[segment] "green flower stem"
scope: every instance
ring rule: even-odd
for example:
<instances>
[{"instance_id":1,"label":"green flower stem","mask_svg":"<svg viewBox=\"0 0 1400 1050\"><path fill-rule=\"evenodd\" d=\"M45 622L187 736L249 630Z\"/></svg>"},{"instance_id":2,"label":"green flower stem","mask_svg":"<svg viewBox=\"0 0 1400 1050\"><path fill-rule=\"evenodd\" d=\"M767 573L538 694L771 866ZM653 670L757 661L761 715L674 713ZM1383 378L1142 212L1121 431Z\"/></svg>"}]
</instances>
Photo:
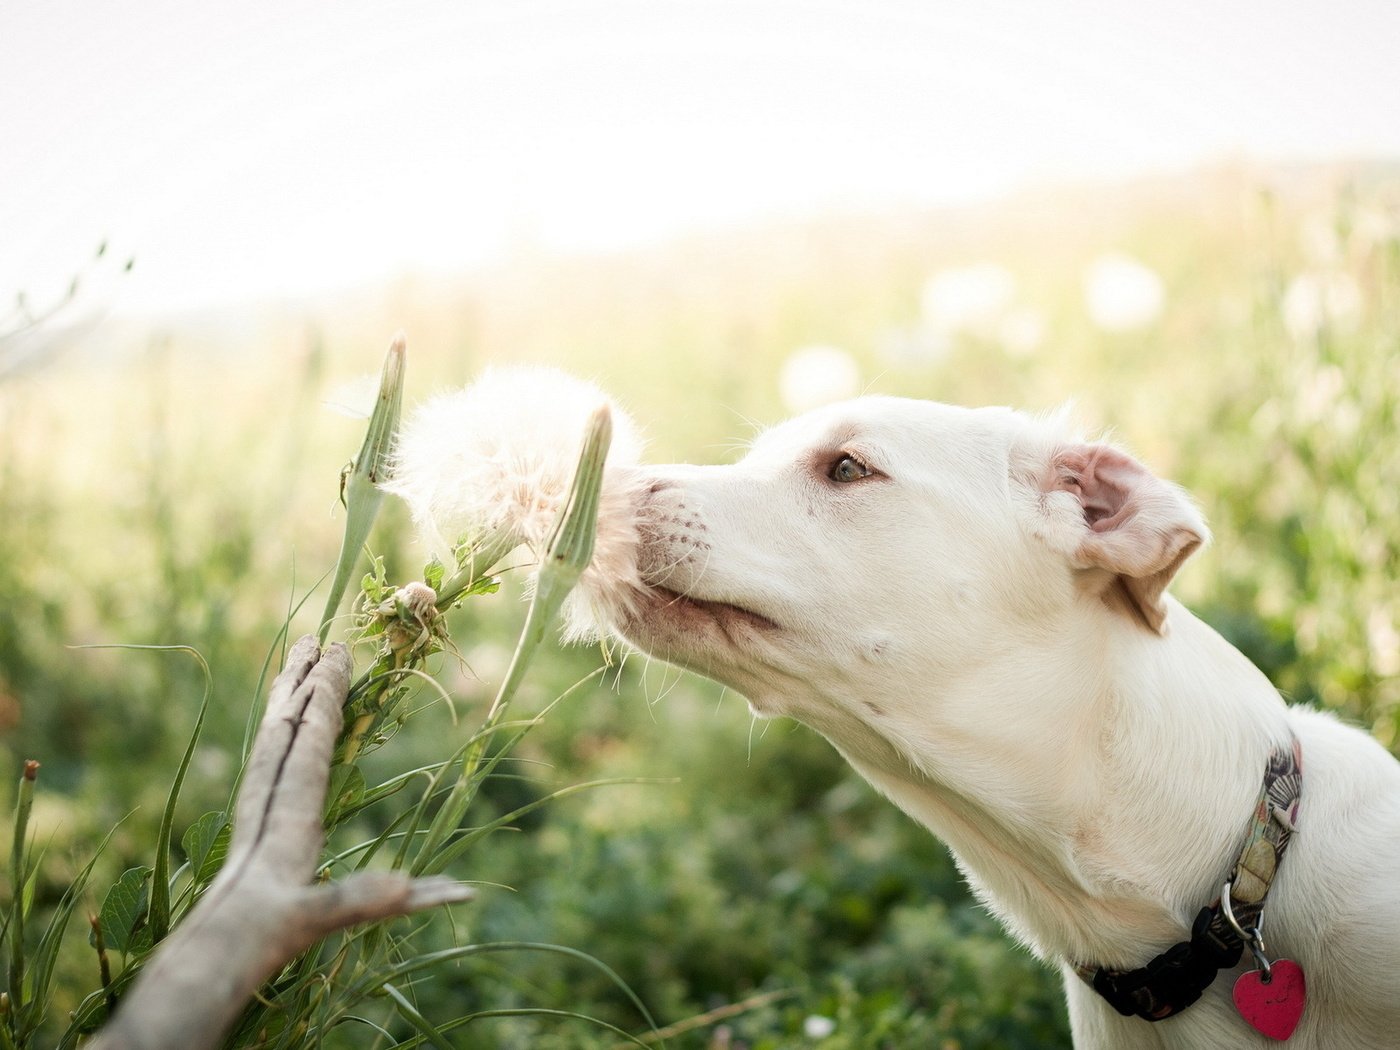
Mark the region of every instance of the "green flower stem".
<instances>
[{"instance_id":1,"label":"green flower stem","mask_svg":"<svg viewBox=\"0 0 1400 1050\"><path fill-rule=\"evenodd\" d=\"M461 771L448 797L432 821L414 864L413 874L433 874L440 870L442 847L463 818L474 793L473 784L491 768L481 769L486 743L518 689L526 671L556 615L592 558L596 534L598 507L605 461L611 440L611 419L607 406L600 406L589 419L580 458L570 493L556 520L537 574L536 591L510 665L485 719L481 736L464 757Z\"/></svg>"},{"instance_id":2,"label":"green flower stem","mask_svg":"<svg viewBox=\"0 0 1400 1050\"><path fill-rule=\"evenodd\" d=\"M611 439L611 418L606 406L601 406L590 418L579 463L568 499L557 517L537 577L536 593L510 667L487 716L487 726L493 725L517 689L532 657L544 638L546 631L591 560L596 539L597 517L604 465Z\"/></svg>"},{"instance_id":3,"label":"green flower stem","mask_svg":"<svg viewBox=\"0 0 1400 1050\"><path fill-rule=\"evenodd\" d=\"M24 942L24 929L26 913L25 890L28 875L26 859L27 827L32 808L37 772L40 765L37 761L25 760L17 798L11 864L11 884L12 898L9 933L11 952L11 963L9 975L9 1006L7 1022L18 1016L24 1004L23 983L25 965Z\"/></svg>"},{"instance_id":4,"label":"green flower stem","mask_svg":"<svg viewBox=\"0 0 1400 1050\"><path fill-rule=\"evenodd\" d=\"M346 507L346 523L341 549L320 627L319 643L325 645L330 625L337 612L383 499L383 492L379 486L388 476L392 446L401 411L406 349L405 338L400 334L392 342L384 363L378 397L361 450L345 481L343 494Z\"/></svg>"},{"instance_id":5,"label":"green flower stem","mask_svg":"<svg viewBox=\"0 0 1400 1050\"><path fill-rule=\"evenodd\" d=\"M457 571L443 582L438 590L437 607L440 611L446 611L459 596L488 572L522 542L518 534L512 530L502 529L489 535L465 554Z\"/></svg>"}]
</instances>

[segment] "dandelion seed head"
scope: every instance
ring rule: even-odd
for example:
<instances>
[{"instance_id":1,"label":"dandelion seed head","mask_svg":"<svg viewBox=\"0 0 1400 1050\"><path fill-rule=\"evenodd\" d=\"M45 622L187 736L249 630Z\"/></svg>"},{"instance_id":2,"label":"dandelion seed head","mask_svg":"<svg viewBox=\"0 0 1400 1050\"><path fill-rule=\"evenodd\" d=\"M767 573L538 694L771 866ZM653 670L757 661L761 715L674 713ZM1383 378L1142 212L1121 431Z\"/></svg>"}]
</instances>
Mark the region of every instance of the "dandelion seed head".
<instances>
[{"instance_id":1,"label":"dandelion seed head","mask_svg":"<svg viewBox=\"0 0 1400 1050\"><path fill-rule=\"evenodd\" d=\"M462 538L478 538L505 531L540 557L572 483L589 417L600 404L609 404L614 432L604 474L593 560L566 608L567 634L578 639L595 633L601 595L638 578L634 477L642 443L632 419L593 384L554 369L513 367L489 370L468 387L431 398L409 415L399 433L390 481L383 487L406 500L421 541L446 561Z\"/></svg>"}]
</instances>

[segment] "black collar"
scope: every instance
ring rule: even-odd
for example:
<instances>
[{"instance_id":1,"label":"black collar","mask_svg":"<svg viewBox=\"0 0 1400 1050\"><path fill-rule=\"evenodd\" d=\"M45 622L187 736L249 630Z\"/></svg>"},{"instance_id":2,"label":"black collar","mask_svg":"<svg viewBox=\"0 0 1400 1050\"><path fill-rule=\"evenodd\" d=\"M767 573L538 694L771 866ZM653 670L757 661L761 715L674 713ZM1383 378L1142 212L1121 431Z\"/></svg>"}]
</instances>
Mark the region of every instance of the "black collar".
<instances>
[{"instance_id":1,"label":"black collar","mask_svg":"<svg viewBox=\"0 0 1400 1050\"><path fill-rule=\"evenodd\" d=\"M1172 946L1139 969L1124 971L1076 964L1074 971L1123 1015L1156 1021L1171 1017L1195 1003L1221 970L1233 967L1239 960L1249 934L1259 936L1264 903L1278 866L1297 825L1301 786L1301 748L1297 739L1271 750L1248 835L1225 889L1233 922L1219 900L1201 910L1194 919L1190 939Z\"/></svg>"}]
</instances>

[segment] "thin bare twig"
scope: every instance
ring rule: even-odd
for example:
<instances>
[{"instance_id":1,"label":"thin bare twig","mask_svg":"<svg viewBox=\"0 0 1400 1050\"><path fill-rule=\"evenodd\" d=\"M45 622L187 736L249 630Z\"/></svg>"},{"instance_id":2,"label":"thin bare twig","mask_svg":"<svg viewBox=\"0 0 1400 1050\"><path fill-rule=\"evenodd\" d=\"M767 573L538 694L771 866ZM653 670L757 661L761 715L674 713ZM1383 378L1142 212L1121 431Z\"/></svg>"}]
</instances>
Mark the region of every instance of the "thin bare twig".
<instances>
[{"instance_id":1,"label":"thin bare twig","mask_svg":"<svg viewBox=\"0 0 1400 1050\"><path fill-rule=\"evenodd\" d=\"M216 1046L260 984L300 952L340 928L470 898L473 890L448 878L413 878L397 873L361 873L337 883L313 885L324 837L322 818L330 766L350 683L351 661L345 646L336 643L323 652L309 635L293 645L283 671L274 682L239 795L227 861L203 899L159 947L108 1024L91 1044L93 1050L196 1050Z\"/></svg>"}]
</instances>

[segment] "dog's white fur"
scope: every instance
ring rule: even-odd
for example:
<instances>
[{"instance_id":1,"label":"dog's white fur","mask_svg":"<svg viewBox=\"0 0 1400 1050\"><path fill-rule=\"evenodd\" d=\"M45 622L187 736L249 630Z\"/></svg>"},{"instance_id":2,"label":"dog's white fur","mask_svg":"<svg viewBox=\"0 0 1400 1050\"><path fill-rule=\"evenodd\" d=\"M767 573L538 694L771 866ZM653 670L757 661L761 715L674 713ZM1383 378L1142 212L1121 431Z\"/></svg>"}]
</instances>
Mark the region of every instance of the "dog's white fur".
<instances>
[{"instance_id":1,"label":"dog's white fur","mask_svg":"<svg viewBox=\"0 0 1400 1050\"><path fill-rule=\"evenodd\" d=\"M1016 937L1049 963L1135 968L1189 934L1190 919L1217 896L1240 850L1270 748L1293 733L1301 740L1304 772L1300 824L1266 904L1266 943L1274 957L1294 958L1306 972L1308 1003L1290 1047L1358 1049L1400 1046L1400 765L1371 738L1315 711L1286 707L1264 676L1217 634L1163 592L1178 567L1208 534L1186 495L1113 448L1076 441L1060 424L1001 409L970 409L896 398L862 398L801 416L764 433L736 466L636 468L617 482L632 490L641 581L588 595L621 634L647 652L712 676L742 692L760 715L789 715L822 732L875 787L947 842L976 893ZM1121 1017L1066 969L1065 982L1077 1047L1223 1048L1277 1045L1246 1026L1230 1002L1236 973L1222 973L1198 1003L1162 1023ZM834 481L830 469L847 455L874 472L856 481Z\"/></svg>"}]
</instances>

